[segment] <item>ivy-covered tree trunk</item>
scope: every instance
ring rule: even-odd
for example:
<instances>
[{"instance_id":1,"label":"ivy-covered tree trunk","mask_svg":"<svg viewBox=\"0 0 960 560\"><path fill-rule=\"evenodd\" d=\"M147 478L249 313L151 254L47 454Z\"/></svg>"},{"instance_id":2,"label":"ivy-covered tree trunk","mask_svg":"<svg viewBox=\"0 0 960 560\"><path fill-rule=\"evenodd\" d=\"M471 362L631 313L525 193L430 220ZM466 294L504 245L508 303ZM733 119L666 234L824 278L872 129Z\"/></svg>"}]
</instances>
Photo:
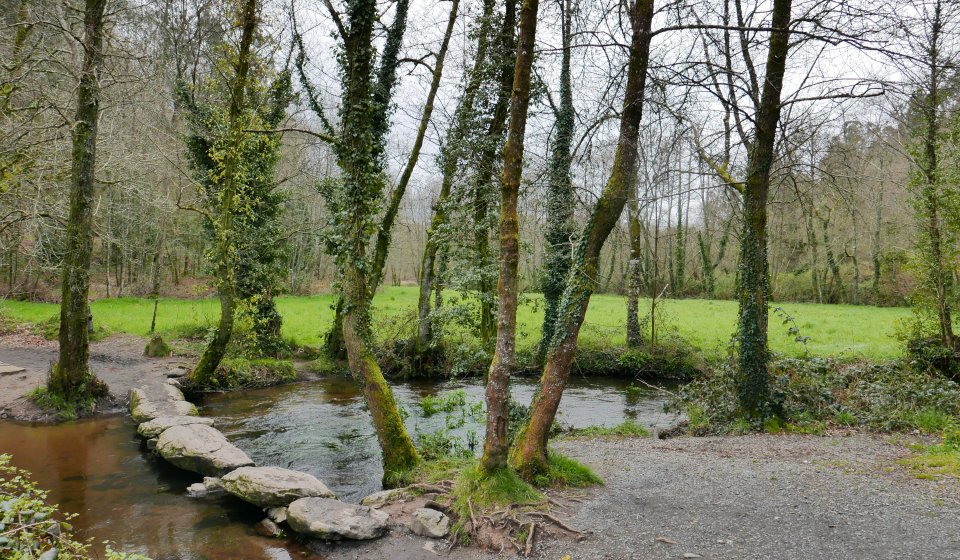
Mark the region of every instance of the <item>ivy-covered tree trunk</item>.
<instances>
[{"instance_id":1,"label":"ivy-covered tree trunk","mask_svg":"<svg viewBox=\"0 0 960 560\"><path fill-rule=\"evenodd\" d=\"M539 347L539 357L541 361L545 357L548 345L554 334L558 308L570 266L571 250L570 246L573 230L574 191L571 174L572 146L575 121L571 77L571 42L572 8L571 0L565 0L562 5L561 32L562 45L559 100L556 114L555 133L548 173L548 183L546 203L547 208L544 267L542 286L544 301L544 318L542 326L542 336Z\"/></svg>"},{"instance_id":2,"label":"ivy-covered tree trunk","mask_svg":"<svg viewBox=\"0 0 960 560\"><path fill-rule=\"evenodd\" d=\"M532 403L529 420L517 435L510 456L510 463L524 478L529 479L547 469L547 446L549 434L572 366L579 332L592 294L595 290L600 253L607 238L617 223L628 198L636 187L639 133L651 38L650 29L654 11L653 0L637 0L630 8L631 37L626 88L618 141L612 173L579 238L559 310L556 333L551 341L541 379Z\"/></svg>"},{"instance_id":3,"label":"ivy-covered tree trunk","mask_svg":"<svg viewBox=\"0 0 960 560\"><path fill-rule=\"evenodd\" d=\"M232 335L237 294L236 277L236 243L234 227L234 211L240 179L238 175L244 133L243 111L250 67L252 46L257 26L258 11L257 0L244 0L240 8L241 37L230 94L231 98L228 113L228 132L229 138L224 156L219 197L219 205L213 226L215 239L213 252L215 275L221 315L213 337L189 377L191 382L198 385L205 385L214 373L223 358Z\"/></svg>"},{"instance_id":4,"label":"ivy-covered tree trunk","mask_svg":"<svg viewBox=\"0 0 960 560\"><path fill-rule=\"evenodd\" d=\"M626 338L628 347L634 348L639 347L642 343L641 327L639 321L639 299L641 291L641 283L643 251L643 237L638 205L636 201L636 193L632 193L628 205L628 228L630 239L630 253L626 329Z\"/></svg>"},{"instance_id":5,"label":"ivy-covered tree trunk","mask_svg":"<svg viewBox=\"0 0 960 560\"><path fill-rule=\"evenodd\" d=\"M381 60L381 71L376 86L372 82L374 49L372 42L377 13L376 0L350 0L346 5L349 28L342 31L344 44L341 57L343 94L340 110L341 132L336 145L337 161L343 173L342 184L335 195L335 203L342 215L343 238L337 249L338 262L342 270L343 318L343 339L352 375L361 386L374 423L381 449L385 484L392 485L420 459L407 432L392 393L372 352L371 309L372 291L369 285L373 261L367 257L367 246L374 231L379 199L384 188L383 145L386 129L384 88L392 85L394 79L390 71L383 68L384 64L396 64L402 32L389 36ZM398 7L397 18L402 17Z\"/></svg>"},{"instance_id":6,"label":"ivy-covered tree trunk","mask_svg":"<svg viewBox=\"0 0 960 560\"><path fill-rule=\"evenodd\" d=\"M768 308L769 274L767 254L767 205L777 129L781 110L781 94L790 36L789 27L791 15L792 0L774 0L765 79L760 102L755 119L755 132L749 155L747 178L743 185L743 202L744 218L737 283L739 306L737 335L739 346L738 393L740 412L748 418L761 418L771 413L768 372Z\"/></svg>"},{"instance_id":7,"label":"ivy-covered tree trunk","mask_svg":"<svg viewBox=\"0 0 960 560\"><path fill-rule=\"evenodd\" d=\"M405 33L409 6L409 0L398 0L395 8L394 19L388 31L376 75L376 82L371 82L371 115L370 132L373 136L372 141L379 144L383 143L389 130L389 118L392 106L392 96L396 82L396 74L403 37ZM334 307L335 315L332 328L325 337L325 349L330 356L342 359L347 353L343 332L345 306L343 301L344 295L339 293ZM379 285L389 248L390 232L389 227L383 235L383 240L378 239L374 255L368 272L376 282L368 282L368 286L371 291L371 298ZM395 209L392 200L385 212L384 221L389 220L391 228L404 192L397 192Z\"/></svg>"},{"instance_id":8,"label":"ivy-covered tree trunk","mask_svg":"<svg viewBox=\"0 0 960 560\"><path fill-rule=\"evenodd\" d=\"M463 143L475 118L475 102L485 76L484 68L489 64L489 52L495 0L484 0L477 33L477 49L467 84L456 110L453 125L448 132L441 150L439 160L442 173L441 187L429 229L421 263L418 305L418 330L416 350L419 355L425 352L433 342L433 333L430 319L431 307L431 293L434 289L438 273L437 259L443 240L443 230L447 223L447 201L451 194L454 179L463 156L464 148Z\"/></svg>"},{"instance_id":9,"label":"ivy-covered tree trunk","mask_svg":"<svg viewBox=\"0 0 960 560\"><path fill-rule=\"evenodd\" d=\"M90 265L93 240L92 220L100 91L99 71L102 64L105 0L86 0L84 11L83 59L77 96L77 112L73 129L70 204L66 235L65 257L63 262L59 341L59 358L50 378L47 389L70 403L91 396L94 390L93 376L89 370L88 318L90 313L88 300Z\"/></svg>"},{"instance_id":10,"label":"ivy-covered tree trunk","mask_svg":"<svg viewBox=\"0 0 960 560\"><path fill-rule=\"evenodd\" d=\"M500 180L500 269L498 283L498 301L496 347L489 371L486 390L487 416L484 450L480 463L482 469L488 473L506 466L510 442L507 433L508 425L509 379L515 364L516 318L518 302L519 222L517 209L524 150L524 138L530 98L530 89L537 23L538 0L524 0L519 14L519 32L510 108L510 121L506 145L503 150L504 162Z\"/></svg>"},{"instance_id":11,"label":"ivy-covered tree trunk","mask_svg":"<svg viewBox=\"0 0 960 560\"><path fill-rule=\"evenodd\" d=\"M444 63L459 10L459 0L453 0L445 32L434 64L431 83L421 116L416 137L406 164L397 185L391 194L390 200L379 225L374 251L373 270L370 283L371 298L382 281L385 266L391 242L391 233L404 195L418 161L419 157L432 115L435 101L442 77Z\"/></svg>"}]
</instances>

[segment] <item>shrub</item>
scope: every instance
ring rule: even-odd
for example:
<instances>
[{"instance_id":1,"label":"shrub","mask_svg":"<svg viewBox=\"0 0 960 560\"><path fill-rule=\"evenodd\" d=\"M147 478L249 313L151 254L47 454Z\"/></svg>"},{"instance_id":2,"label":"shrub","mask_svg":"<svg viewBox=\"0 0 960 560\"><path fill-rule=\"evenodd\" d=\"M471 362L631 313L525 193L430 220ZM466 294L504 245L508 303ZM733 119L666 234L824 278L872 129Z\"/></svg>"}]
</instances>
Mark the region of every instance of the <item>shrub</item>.
<instances>
[{"instance_id":1,"label":"shrub","mask_svg":"<svg viewBox=\"0 0 960 560\"><path fill-rule=\"evenodd\" d=\"M189 391L224 390L235 390L259 387L266 387L291 382L297 380L298 376L296 369L291 361L270 359L250 359L239 357L231 357L223 359L206 386L189 385L184 388Z\"/></svg>"},{"instance_id":2,"label":"shrub","mask_svg":"<svg viewBox=\"0 0 960 560\"><path fill-rule=\"evenodd\" d=\"M37 558L56 550L53 554L59 560L84 560L95 556L89 544L78 541L72 533L70 521L76 518L76 514L63 514L54 506L47 503L47 493L30 480L30 473L12 466L10 455L0 454L0 523L0 557L15 559ZM150 560L146 557L138 554L127 555L112 550L108 544L106 552L108 560Z\"/></svg>"},{"instance_id":3,"label":"shrub","mask_svg":"<svg viewBox=\"0 0 960 560\"><path fill-rule=\"evenodd\" d=\"M157 334L152 336L146 345L144 351L144 355L148 357L166 357L171 355L172 351L170 347L163 339L161 335Z\"/></svg>"},{"instance_id":4,"label":"shrub","mask_svg":"<svg viewBox=\"0 0 960 560\"><path fill-rule=\"evenodd\" d=\"M882 364L843 364L824 358L777 358L770 363L772 408L777 424L747 423L740 418L737 410L735 369L731 363L724 363L681 389L678 396L670 405L673 410L688 412L691 431L698 434L756 430L779 431L774 428L809 433L822 433L827 423L849 426L863 425L882 430L917 429L936 433L953 423L960 413L960 385L935 373L915 370L907 363L898 361Z\"/></svg>"}]
</instances>

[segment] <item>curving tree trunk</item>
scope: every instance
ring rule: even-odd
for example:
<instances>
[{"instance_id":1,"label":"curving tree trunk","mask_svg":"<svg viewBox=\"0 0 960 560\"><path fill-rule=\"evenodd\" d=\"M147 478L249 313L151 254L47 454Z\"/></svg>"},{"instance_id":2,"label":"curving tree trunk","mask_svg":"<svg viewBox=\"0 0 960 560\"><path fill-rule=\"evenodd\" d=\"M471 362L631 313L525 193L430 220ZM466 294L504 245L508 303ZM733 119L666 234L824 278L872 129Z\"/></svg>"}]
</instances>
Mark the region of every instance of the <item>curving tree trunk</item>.
<instances>
[{"instance_id":1,"label":"curving tree trunk","mask_svg":"<svg viewBox=\"0 0 960 560\"><path fill-rule=\"evenodd\" d=\"M530 96L530 89L537 23L538 0L524 0L519 14L519 32L510 109L510 122L506 144L503 150L504 163L500 181L500 270L498 284L497 336L495 350L489 371L486 390L487 416L484 450L480 463L481 468L488 473L506 466L509 443L507 434L508 422L509 380L515 361L516 314L518 303L519 224L517 208L524 150L524 139Z\"/></svg>"},{"instance_id":2,"label":"curving tree trunk","mask_svg":"<svg viewBox=\"0 0 960 560\"><path fill-rule=\"evenodd\" d=\"M92 220L100 92L99 71L102 64L105 0L85 0L83 49L84 55L77 94L77 113L73 129L70 204L66 235L66 251L63 265L59 339L59 358L48 383L48 389L71 403L86 398L94 392L93 376L89 370L89 335L88 331L89 303L89 278L93 236Z\"/></svg>"},{"instance_id":3,"label":"curving tree trunk","mask_svg":"<svg viewBox=\"0 0 960 560\"><path fill-rule=\"evenodd\" d=\"M629 7L632 34L627 72L627 81L618 142L612 173L579 238L559 310L556 333L550 344L540 383L533 400L529 420L517 435L510 457L510 463L524 478L529 479L547 469L547 446L549 434L570 372L577 344L578 335L592 294L595 290L600 253L607 238L619 220L621 213L636 185L639 133L651 38L650 31L654 11L653 0L638 0Z\"/></svg>"}]
</instances>

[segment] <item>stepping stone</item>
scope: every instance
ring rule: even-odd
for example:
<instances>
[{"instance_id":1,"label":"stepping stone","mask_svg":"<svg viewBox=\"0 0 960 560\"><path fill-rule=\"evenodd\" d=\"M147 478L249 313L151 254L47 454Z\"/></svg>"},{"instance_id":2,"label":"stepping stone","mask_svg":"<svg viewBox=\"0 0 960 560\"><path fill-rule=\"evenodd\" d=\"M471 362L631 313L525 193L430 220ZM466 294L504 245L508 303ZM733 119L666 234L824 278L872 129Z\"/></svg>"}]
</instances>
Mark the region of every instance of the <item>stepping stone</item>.
<instances>
[{"instance_id":1,"label":"stepping stone","mask_svg":"<svg viewBox=\"0 0 960 560\"><path fill-rule=\"evenodd\" d=\"M222 477L221 486L228 492L243 500L263 508L271 508L285 506L298 499L308 497L318 497L335 498L334 494L319 480L310 474L278 467L241 467Z\"/></svg>"},{"instance_id":2,"label":"stepping stone","mask_svg":"<svg viewBox=\"0 0 960 560\"><path fill-rule=\"evenodd\" d=\"M253 461L241 450L229 442L223 434L212 427L200 424L174 426L164 431L160 436L156 448L158 454L172 464L180 468L208 476L219 476L241 467L254 465Z\"/></svg>"},{"instance_id":3,"label":"stepping stone","mask_svg":"<svg viewBox=\"0 0 960 560\"><path fill-rule=\"evenodd\" d=\"M349 539L358 540L367 540L383 536L388 529L389 515L385 512L360 505L350 504L327 498L308 497L299 499L290 504L287 513L287 524L295 531L316 538L331 540Z\"/></svg>"},{"instance_id":4,"label":"stepping stone","mask_svg":"<svg viewBox=\"0 0 960 560\"><path fill-rule=\"evenodd\" d=\"M8 364L0 362L0 375L10 375L24 372L26 369L22 367Z\"/></svg>"}]
</instances>

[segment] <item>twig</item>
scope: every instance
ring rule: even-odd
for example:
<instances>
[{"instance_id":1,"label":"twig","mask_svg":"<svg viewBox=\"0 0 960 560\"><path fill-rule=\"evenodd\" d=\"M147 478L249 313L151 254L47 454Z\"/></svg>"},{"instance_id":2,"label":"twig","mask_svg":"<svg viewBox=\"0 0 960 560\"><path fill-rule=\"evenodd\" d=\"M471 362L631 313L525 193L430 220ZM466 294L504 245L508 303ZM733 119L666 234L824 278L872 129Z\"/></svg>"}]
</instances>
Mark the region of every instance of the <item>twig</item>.
<instances>
[{"instance_id":1,"label":"twig","mask_svg":"<svg viewBox=\"0 0 960 560\"><path fill-rule=\"evenodd\" d=\"M535 511L533 512L528 512L528 515L534 515L543 517L549 520L561 528L569 532L580 535L584 534L583 532L574 529L570 527L560 520L554 516L550 514L543 512Z\"/></svg>"},{"instance_id":2,"label":"twig","mask_svg":"<svg viewBox=\"0 0 960 560\"><path fill-rule=\"evenodd\" d=\"M533 549L535 534L536 525L534 522L530 522L529 531L527 537L524 555L525 557L529 557L532 553Z\"/></svg>"}]
</instances>

